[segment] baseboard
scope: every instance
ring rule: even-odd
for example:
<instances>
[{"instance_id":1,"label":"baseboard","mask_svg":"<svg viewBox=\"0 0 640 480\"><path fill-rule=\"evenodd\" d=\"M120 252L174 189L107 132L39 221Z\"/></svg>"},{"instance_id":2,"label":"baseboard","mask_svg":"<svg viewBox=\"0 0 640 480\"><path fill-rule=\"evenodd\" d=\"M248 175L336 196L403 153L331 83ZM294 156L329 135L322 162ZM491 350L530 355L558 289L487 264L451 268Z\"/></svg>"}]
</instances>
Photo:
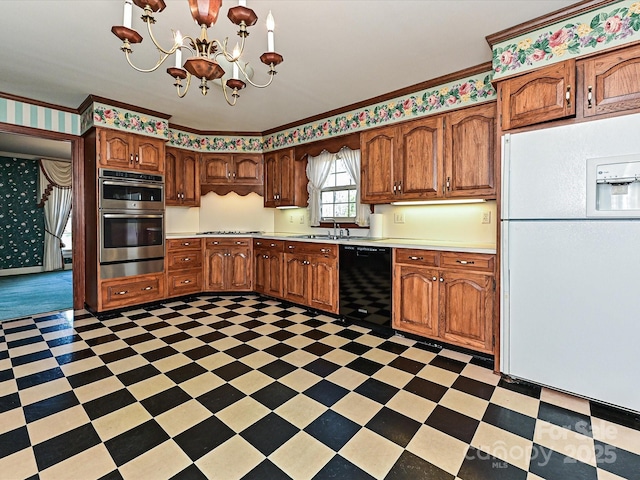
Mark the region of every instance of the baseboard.
<instances>
[{"instance_id":1,"label":"baseboard","mask_svg":"<svg viewBox=\"0 0 640 480\"><path fill-rule=\"evenodd\" d=\"M18 275L27 274L40 273L44 272L44 266L35 266L33 267L14 268L10 269L0 269L0 276L5 276Z\"/></svg>"}]
</instances>

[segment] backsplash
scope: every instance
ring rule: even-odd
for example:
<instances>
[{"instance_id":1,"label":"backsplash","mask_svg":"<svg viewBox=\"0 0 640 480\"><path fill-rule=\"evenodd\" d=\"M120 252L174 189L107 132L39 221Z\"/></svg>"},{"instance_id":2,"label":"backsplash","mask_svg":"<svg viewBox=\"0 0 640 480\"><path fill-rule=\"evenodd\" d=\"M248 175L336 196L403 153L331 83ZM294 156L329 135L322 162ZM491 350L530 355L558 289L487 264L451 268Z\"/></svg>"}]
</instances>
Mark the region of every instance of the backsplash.
<instances>
[{"instance_id":1,"label":"backsplash","mask_svg":"<svg viewBox=\"0 0 640 480\"><path fill-rule=\"evenodd\" d=\"M7 157L0 157L0 223L0 269L8 269L41 266L43 262L44 240L44 219L43 210L37 206L38 161Z\"/></svg>"}]
</instances>

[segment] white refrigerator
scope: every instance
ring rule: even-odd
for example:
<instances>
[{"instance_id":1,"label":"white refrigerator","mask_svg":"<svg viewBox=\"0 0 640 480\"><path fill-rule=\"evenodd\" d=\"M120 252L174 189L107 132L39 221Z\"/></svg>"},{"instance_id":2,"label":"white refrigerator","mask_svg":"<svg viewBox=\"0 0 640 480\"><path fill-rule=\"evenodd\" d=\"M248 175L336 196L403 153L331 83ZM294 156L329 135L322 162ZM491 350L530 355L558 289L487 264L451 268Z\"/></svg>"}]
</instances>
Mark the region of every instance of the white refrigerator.
<instances>
[{"instance_id":1,"label":"white refrigerator","mask_svg":"<svg viewBox=\"0 0 640 480\"><path fill-rule=\"evenodd\" d=\"M587 180L588 160L640 154L640 114L504 135L502 141L501 303L501 371L507 375L640 412L640 210L635 210L613 217L605 215L595 218L587 215L587 191L594 179Z\"/></svg>"}]
</instances>

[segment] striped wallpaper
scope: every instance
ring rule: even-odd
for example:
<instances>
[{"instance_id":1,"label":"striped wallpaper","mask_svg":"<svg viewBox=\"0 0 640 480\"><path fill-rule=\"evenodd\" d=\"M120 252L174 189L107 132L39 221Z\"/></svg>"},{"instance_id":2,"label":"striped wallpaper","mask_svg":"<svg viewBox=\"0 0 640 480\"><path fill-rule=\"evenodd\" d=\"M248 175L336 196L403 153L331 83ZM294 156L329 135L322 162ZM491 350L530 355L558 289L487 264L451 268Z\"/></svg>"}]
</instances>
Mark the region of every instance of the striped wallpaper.
<instances>
[{"instance_id":1,"label":"striped wallpaper","mask_svg":"<svg viewBox=\"0 0 640 480\"><path fill-rule=\"evenodd\" d=\"M0 98L0 122L7 123L14 125L28 127L74 135L80 135L80 115L74 113L66 112L4 98Z\"/></svg>"}]
</instances>

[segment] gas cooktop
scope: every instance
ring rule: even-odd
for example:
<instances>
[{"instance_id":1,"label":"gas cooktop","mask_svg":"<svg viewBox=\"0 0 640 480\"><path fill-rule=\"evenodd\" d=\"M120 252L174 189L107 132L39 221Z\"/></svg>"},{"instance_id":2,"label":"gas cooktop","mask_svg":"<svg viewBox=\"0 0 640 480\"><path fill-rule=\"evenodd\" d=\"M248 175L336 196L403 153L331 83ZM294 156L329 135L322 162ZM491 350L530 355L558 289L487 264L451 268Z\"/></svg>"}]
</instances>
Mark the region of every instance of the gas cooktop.
<instances>
[{"instance_id":1,"label":"gas cooktop","mask_svg":"<svg viewBox=\"0 0 640 480\"><path fill-rule=\"evenodd\" d=\"M199 232L195 235L241 235L256 234L260 234L263 232L259 231L206 231L202 232Z\"/></svg>"}]
</instances>

